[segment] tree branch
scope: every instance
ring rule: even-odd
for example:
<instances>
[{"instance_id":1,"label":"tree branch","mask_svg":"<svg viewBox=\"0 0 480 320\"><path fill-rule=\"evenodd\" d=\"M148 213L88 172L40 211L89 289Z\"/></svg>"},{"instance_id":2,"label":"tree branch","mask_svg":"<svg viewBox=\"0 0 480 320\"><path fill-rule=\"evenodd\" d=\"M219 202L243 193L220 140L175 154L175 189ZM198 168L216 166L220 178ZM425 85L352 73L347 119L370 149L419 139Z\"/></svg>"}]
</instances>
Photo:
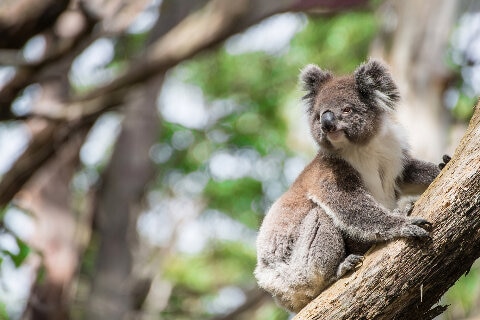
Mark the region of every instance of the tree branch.
<instances>
[{"instance_id":1,"label":"tree branch","mask_svg":"<svg viewBox=\"0 0 480 320\"><path fill-rule=\"evenodd\" d=\"M42 81L70 65L80 52L81 52L101 35L93 31L94 27L98 21L80 6L75 12L86 24L80 25L78 32L70 37L58 37L46 53L42 60L33 62L26 62L23 58L19 58L19 52L8 54L6 58L2 55L2 50L0 50L0 65L8 62L17 64L15 74L11 80L7 82L4 86L0 86L0 120L8 120L16 118L10 108L13 102L22 90L26 88L27 86L37 82L41 83ZM17 61L13 61L15 58L10 56L16 56Z\"/></svg>"},{"instance_id":2,"label":"tree branch","mask_svg":"<svg viewBox=\"0 0 480 320\"><path fill-rule=\"evenodd\" d=\"M473 263L480 255L480 101L468 129L452 159L437 178L417 202L412 215L425 217L433 223L430 241L424 242L400 240L382 245L371 254L367 255L361 268L347 277L342 278L322 293L296 316L295 320L315 319L431 319L446 309L438 305L432 308L459 277L468 271Z\"/></svg>"},{"instance_id":3,"label":"tree branch","mask_svg":"<svg viewBox=\"0 0 480 320\"><path fill-rule=\"evenodd\" d=\"M214 0L202 11L192 13L167 32L161 31L161 37L153 43L146 52L145 58L136 63L132 63L127 72L112 82L74 101L66 102L58 102L59 106L54 110L65 110L56 114L38 115L45 118L54 119L62 123L68 134L73 133L78 123L92 122L101 114L109 109L122 103L129 92L129 88L141 82L163 74L170 68L200 52L220 42L229 36L273 14L290 10L305 10L318 7L337 10L365 5L368 0L345 0L333 2L328 0L313 0L259 1L243 0L233 5L227 0ZM47 130L51 131L34 138L31 144L25 152L16 162L10 171L6 173L0 182L0 206L8 203L40 165L53 154L52 141L64 141L64 138L53 140L53 132L57 132L57 123ZM43 68L56 68L58 64L48 65L53 60L49 58L36 66L34 70L19 70L12 81L0 90L0 120L10 119L14 118L9 108L12 102L20 91L32 82L32 72L44 72ZM61 51L58 56L71 62L78 48L82 48L84 44L80 40L67 52ZM95 21L90 14L86 14L91 27ZM211 21L212 17L216 17L216 21ZM195 35L194 39L190 35Z\"/></svg>"},{"instance_id":4,"label":"tree branch","mask_svg":"<svg viewBox=\"0 0 480 320\"><path fill-rule=\"evenodd\" d=\"M16 1L4 1L0 2L0 48L13 48L17 49L21 47L34 35L52 26L55 22L57 18L67 7L70 1L68 0L46 0L42 1L30 0L18 0Z\"/></svg>"},{"instance_id":5,"label":"tree branch","mask_svg":"<svg viewBox=\"0 0 480 320\"><path fill-rule=\"evenodd\" d=\"M326 0L311 0L261 1L241 0L233 2L226 0L211 0L204 8L188 16L166 34L151 45L142 58L133 63L125 73L103 87L98 88L79 100L87 100L91 98L121 90L148 79L157 74L162 73L182 61L190 58L196 54L217 44L224 40L229 36L240 31L264 18L280 12L311 9L321 7L325 9L334 9L354 7L364 5L369 1L363 0L349 0L333 2Z\"/></svg>"},{"instance_id":6,"label":"tree branch","mask_svg":"<svg viewBox=\"0 0 480 320\"><path fill-rule=\"evenodd\" d=\"M27 148L23 153L15 162L10 170L3 175L0 181L0 208L9 203L17 193L38 169L48 160L66 143L70 140L74 133L92 125L97 118L98 114L84 118L80 121L64 122L65 121L47 123L44 128L33 137Z\"/></svg>"}]
</instances>

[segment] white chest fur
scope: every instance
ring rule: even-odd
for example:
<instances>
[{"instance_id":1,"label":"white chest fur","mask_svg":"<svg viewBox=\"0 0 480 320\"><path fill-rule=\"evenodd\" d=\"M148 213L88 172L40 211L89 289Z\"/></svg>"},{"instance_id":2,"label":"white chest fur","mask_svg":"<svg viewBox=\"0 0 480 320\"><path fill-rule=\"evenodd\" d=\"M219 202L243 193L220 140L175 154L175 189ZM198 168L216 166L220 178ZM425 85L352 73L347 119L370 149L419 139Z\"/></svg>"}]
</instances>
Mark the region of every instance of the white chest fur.
<instances>
[{"instance_id":1,"label":"white chest fur","mask_svg":"<svg viewBox=\"0 0 480 320\"><path fill-rule=\"evenodd\" d=\"M403 170L403 151L406 147L406 140L403 133L403 128L393 119L387 116L380 131L368 144L361 146L351 145L347 148L343 149L342 155L346 161L350 163L360 174L365 185L377 202L391 210L396 207L396 198L395 194L396 180Z\"/></svg>"}]
</instances>

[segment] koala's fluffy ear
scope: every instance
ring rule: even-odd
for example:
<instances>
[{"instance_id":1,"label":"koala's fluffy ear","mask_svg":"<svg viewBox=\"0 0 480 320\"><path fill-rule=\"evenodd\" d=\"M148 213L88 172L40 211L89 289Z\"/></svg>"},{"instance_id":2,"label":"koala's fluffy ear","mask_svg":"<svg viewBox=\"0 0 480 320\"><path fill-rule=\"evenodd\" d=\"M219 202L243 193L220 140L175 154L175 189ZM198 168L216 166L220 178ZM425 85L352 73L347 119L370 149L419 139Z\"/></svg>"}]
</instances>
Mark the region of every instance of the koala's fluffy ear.
<instances>
[{"instance_id":1,"label":"koala's fluffy ear","mask_svg":"<svg viewBox=\"0 0 480 320\"><path fill-rule=\"evenodd\" d=\"M390 74L386 66L378 60L371 59L358 67L354 73L355 80L357 87L357 89L361 95L372 103L385 110L393 110L400 97L399 91Z\"/></svg>"},{"instance_id":2,"label":"koala's fluffy ear","mask_svg":"<svg viewBox=\"0 0 480 320\"><path fill-rule=\"evenodd\" d=\"M331 72L321 70L317 65L311 64L303 68L300 74L300 81L303 88L307 93L303 98L307 103L309 108L313 107L314 99L322 85L328 80L333 77Z\"/></svg>"}]
</instances>

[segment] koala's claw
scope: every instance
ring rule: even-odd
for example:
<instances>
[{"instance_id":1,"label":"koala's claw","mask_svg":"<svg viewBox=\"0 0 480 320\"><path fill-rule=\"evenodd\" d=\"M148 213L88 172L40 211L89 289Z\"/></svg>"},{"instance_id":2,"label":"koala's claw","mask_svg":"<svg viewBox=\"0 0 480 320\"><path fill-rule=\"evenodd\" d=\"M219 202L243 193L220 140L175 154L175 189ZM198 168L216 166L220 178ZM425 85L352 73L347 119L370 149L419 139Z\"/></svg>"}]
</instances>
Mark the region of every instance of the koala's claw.
<instances>
[{"instance_id":1,"label":"koala's claw","mask_svg":"<svg viewBox=\"0 0 480 320\"><path fill-rule=\"evenodd\" d=\"M402 236L404 237L415 238L428 238L430 237L429 232L430 231L432 227L432 223L431 223L425 219L418 217L413 217L409 220L409 224L404 227L402 231Z\"/></svg>"},{"instance_id":2,"label":"koala's claw","mask_svg":"<svg viewBox=\"0 0 480 320\"><path fill-rule=\"evenodd\" d=\"M426 230L429 231L432 229L432 223L425 219L421 218L412 218L411 220L411 224L421 227L421 228Z\"/></svg>"},{"instance_id":3,"label":"koala's claw","mask_svg":"<svg viewBox=\"0 0 480 320\"><path fill-rule=\"evenodd\" d=\"M442 158L442 161L438 166L441 171L451 159L451 157L450 156L445 154Z\"/></svg>"},{"instance_id":4,"label":"koala's claw","mask_svg":"<svg viewBox=\"0 0 480 320\"><path fill-rule=\"evenodd\" d=\"M364 256L352 254L349 254L345 259L339 266L337 270L337 278L341 277L350 271L361 266L363 262L364 258Z\"/></svg>"}]
</instances>

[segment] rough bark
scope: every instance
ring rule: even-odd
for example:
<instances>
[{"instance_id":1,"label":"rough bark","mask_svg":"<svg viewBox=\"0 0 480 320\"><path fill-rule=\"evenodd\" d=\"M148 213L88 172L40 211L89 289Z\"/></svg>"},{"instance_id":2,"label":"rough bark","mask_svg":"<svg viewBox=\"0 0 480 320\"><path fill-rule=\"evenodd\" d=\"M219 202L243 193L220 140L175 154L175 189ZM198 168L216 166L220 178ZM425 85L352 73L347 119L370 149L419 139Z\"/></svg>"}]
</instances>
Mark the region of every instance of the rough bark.
<instances>
[{"instance_id":1,"label":"rough bark","mask_svg":"<svg viewBox=\"0 0 480 320\"><path fill-rule=\"evenodd\" d=\"M480 156L480 102L465 135L450 162L416 203L412 215L425 217L434 224L430 240L424 242L400 240L378 246L372 253L367 255L360 269L336 282L302 310L294 319L298 320L313 319L431 319L446 309L440 306L434 307L441 297L456 281L460 277L468 271L473 263L480 255Z\"/></svg>"}]
</instances>

